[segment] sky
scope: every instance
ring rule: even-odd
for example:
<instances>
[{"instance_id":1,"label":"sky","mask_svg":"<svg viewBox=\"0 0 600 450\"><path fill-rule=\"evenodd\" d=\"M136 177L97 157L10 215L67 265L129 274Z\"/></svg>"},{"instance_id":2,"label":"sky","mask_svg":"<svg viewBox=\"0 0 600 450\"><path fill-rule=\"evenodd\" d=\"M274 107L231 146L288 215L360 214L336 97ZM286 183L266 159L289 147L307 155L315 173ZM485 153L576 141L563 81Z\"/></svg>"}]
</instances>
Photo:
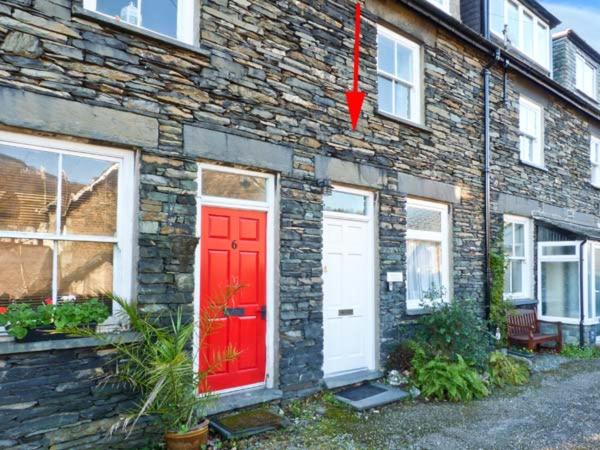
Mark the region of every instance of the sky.
<instances>
[{"instance_id":1,"label":"sky","mask_svg":"<svg viewBox=\"0 0 600 450\"><path fill-rule=\"evenodd\" d=\"M562 21L562 24L557 27L554 32L568 28L572 28L590 45L600 52L600 0L539 0L543 5Z\"/></svg>"}]
</instances>

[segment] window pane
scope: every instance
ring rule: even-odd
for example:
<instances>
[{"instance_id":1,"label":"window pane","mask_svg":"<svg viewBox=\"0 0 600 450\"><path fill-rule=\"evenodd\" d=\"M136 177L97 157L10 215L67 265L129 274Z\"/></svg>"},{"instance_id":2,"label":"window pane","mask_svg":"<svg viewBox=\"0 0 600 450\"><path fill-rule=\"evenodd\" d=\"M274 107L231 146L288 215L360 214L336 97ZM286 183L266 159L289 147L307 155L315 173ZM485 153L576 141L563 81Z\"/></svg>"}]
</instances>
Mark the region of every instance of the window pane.
<instances>
[{"instance_id":1,"label":"window pane","mask_svg":"<svg viewBox=\"0 0 600 450\"><path fill-rule=\"evenodd\" d=\"M508 33L508 37L510 41L513 46L518 47L519 45L519 10L517 5L511 2L509 2L507 6L507 17Z\"/></svg>"},{"instance_id":2,"label":"window pane","mask_svg":"<svg viewBox=\"0 0 600 450\"><path fill-rule=\"evenodd\" d=\"M61 231L65 234L80 234L111 236L116 235L118 178L119 164L114 162L68 155L63 155L63 165L62 210Z\"/></svg>"},{"instance_id":3,"label":"window pane","mask_svg":"<svg viewBox=\"0 0 600 450\"><path fill-rule=\"evenodd\" d=\"M542 296L542 315L549 316L579 319L579 279L578 262L542 262L541 286Z\"/></svg>"},{"instance_id":4,"label":"window pane","mask_svg":"<svg viewBox=\"0 0 600 450\"><path fill-rule=\"evenodd\" d=\"M209 170L202 170L202 194L211 196L231 198L243 200L262 201L266 201L266 188L267 180L261 177Z\"/></svg>"},{"instance_id":5,"label":"window pane","mask_svg":"<svg viewBox=\"0 0 600 450\"><path fill-rule=\"evenodd\" d=\"M142 26L159 33L173 37L177 37L177 0L141 0L142 10L141 18Z\"/></svg>"},{"instance_id":6,"label":"window pane","mask_svg":"<svg viewBox=\"0 0 600 450\"><path fill-rule=\"evenodd\" d=\"M566 246L546 246L542 247L542 252L543 256L572 256L576 255L576 247L572 245L568 245Z\"/></svg>"},{"instance_id":7,"label":"window pane","mask_svg":"<svg viewBox=\"0 0 600 450\"><path fill-rule=\"evenodd\" d=\"M395 74L394 65L394 41L380 34L379 33L378 40L378 68L390 74Z\"/></svg>"},{"instance_id":8,"label":"window pane","mask_svg":"<svg viewBox=\"0 0 600 450\"><path fill-rule=\"evenodd\" d=\"M45 298L52 298L52 265L53 245L51 241L31 239L14 239L0 238L0 306L4 306L13 301L25 302L33 304L41 304Z\"/></svg>"},{"instance_id":9,"label":"window pane","mask_svg":"<svg viewBox=\"0 0 600 450\"><path fill-rule=\"evenodd\" d=\"M113 292L113 253L114 245L110 243L80 242L72 241L63 241L58 243L58 299L67 296L74 296L79 300L94 297L99 294Z\"/></svg>"},{"instance_id":10,"label":"window pane","mask_svg":"<svg viewBox=\"0 0 600 450\"><path fill-rule=\"evenodd\" d=\"M490 9L490 22L491 30L501 35L502 35L504 28L504 0L491 0Z\"/></svg>"},{"instance_id":11,"label":"window pane","mask_svg":"<svg viewBox=\"0 0 600 450\"><path fill-rule=\"evenodd\" d=\"M442 215L440 211L431 210L412 206L407 206L407 228L413 230L435 232L441 232L441 225Z\"/></svg>"},{"instance_id":12,"label":"window pane","mask_svg":"<svg viewBox=\"0 0 600 450\"><path fill-rule=\"evenodd\" d=\"M523 292L523 275L524 261L514 260L510 262L511 278L512 283L511 288L511 293L519 293Z\"/></svg>"},{"instance_id":13,"label":"window pane","mask_svg":"<svg viewBox=\"0 0 600 450\"><path fill-rule=\"evenodd\" d=\"M600 316L600 249L595 247L594 252L595 265L593 270L595 281L595 292L593 292L590 298L595 299L596 317ZM591 300L590 303L595 300Z\"/></svg>"},{"instance_id":14,"label":"window pane","mask_svg":"<svg viewBox=\"0 0 600 450\"><path fill-rule=\"evenodd\" d=\"M507 256L514 256L513 253L513 225L512 223L510 224L505 224L504 233L504 252L505 252Z\"/></svg>"},{"instance_id":15,"label":"window pane","mask_svg":"<svg viewBox=\"0 0 600 450\"><path fill-rule=\"evenodd\" d=\"M408 240L407 245L407 300L423 300L427 292L434 289L439 291L442 287L442 258L441 243L418 240Z\"/></svg>"},{"instance_id":16,"label":"window pane","mask_svg":"<svg viewBox=\"0 0 600 450\"><path fill-rule=\"evenodd\" d=\"M592 165L592 178L591 180L592 184L600 186L600 165L594 165L596 164Z\"/></svg>"},{"instance_id":17,"label":"window pane","mask_svg":"<svg viewBox=\"0 0 600 450\"><path fill-rule=\"evenodd\" d=\"M525 254L524 247L525 243L524 224L515 223L514 226L515 237L514 244L514 256L523 257Z\"/></svg>"},{"instance_id":18,"label":"window pane","mask_svg":"<svg viewBox=\"0 0 600 450\"><path fill-rule=\"evenodd\" d=\"M410 110L411 110L410 98L411 92L411 88L410 88L398 82L394 83L395 87L395 114L402 118L408 119L412 119Z\"/></svg>"},{"instance_id":19,"label":"window pane","mask_svg":"<svg viewBox=\"0 0 600 450\"><path fill-rule=\"evenodd\" d=\"M97 11L115 18L117 18L131 24L138 25L138 20L133 21L133 16L129 16L127 19L125 16L121 17L121 12L130 4L129 0L97 0L96 5L96 9ZM137 5L137 1L135 1L132 6Z\"/></svg>"},{"instance_id":20,"label":"window pane","mask_svg":"<svg viewBox=\"0 0 600 450\"><path fill-rule=\"evenodd\" d=\"M539 54L537 57L538 61L547 68L549 59L549 36L547 27L538 23L537 28L537 34L538 50Z\"/></svg>"},{"instance_id":21,"label":"window pane","mask_svg":"<svg viewBox=\"0 0 600 450\"><path fill-rule=\"evenodd\" d=\"M55 233L55 216L57 189L58 161L59 157L56 153L25 149L3 145L0 145L0 230Z\"/></svg>"},{"instance_id":22,"label":"window pane","mask_svg":"<svg viewBox=\"0 0 600 450\"><path fill-rule=\"evenodd\" d=\"M406 81L413 82L413 51L406 47L401 44L397 43L396 46L396 53L397 57L396 62L396 76Z\"/></svg>"},{"instance_id":23,"label":"window pane","mask_svg":"<svg viewBox=\"0 0 600 450\"><path fill-rule=\"evenodd\" d=\"M331 195L324 196L324 209L328 211L354 214L367 215L367 197L362 195L349 193L340 191L334 190Z\"/></svg>"},{"instance_id":24,"label":"window pane","mask_svg":"<svg viewBox=\"0 0 600 450\"><path fill-rule=\"evenodd\" d=\"M378 106L379 110L388 113L393 114L393 84L391 80L378 76Z\"/></svg>"},{"instance_id":25,"label":"window pane","mask_svg":"<svg viewBox=\"0 0 600 450\"><path fill-rule=\"evenodd\" d=\"M532 16L526 13L524 14L523 29L523 51L528 55L533 55L534 31L534 20Z\"/></svg>"},{"instance_id":26,"label":"window pane","mask_svg":"<svg viewBox=\"0 0 600 450\"><path fill-rule=\"evenodd\" d=\"M532 162L536 163L535 156L536 153L535 148L535 141L531 138L527 136L520 136L520 149L521 159L526 160L524 161Z\"/></svg>"}]
</instances>

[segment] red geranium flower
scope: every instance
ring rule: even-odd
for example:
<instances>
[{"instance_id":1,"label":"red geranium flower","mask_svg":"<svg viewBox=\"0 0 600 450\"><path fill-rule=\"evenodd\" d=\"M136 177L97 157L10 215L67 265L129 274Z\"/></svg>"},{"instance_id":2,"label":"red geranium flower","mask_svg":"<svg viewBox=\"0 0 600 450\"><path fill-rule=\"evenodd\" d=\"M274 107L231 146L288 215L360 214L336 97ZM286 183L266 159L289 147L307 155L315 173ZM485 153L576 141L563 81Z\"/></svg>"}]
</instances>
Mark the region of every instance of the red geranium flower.
<instances>
[{"instance_id":1,"label":"red geranium flower","mask_svg":"<svg viewBox=\"0 0 600 450\"><path fill-rule=\"evenodd\" d=\"M8 310L8 308L6 307L0 307L0 314L5 314Z\"/></svg>"},{"instance_id":2,"label":"red geranium flower","mask_svg":"<svg viewBox=\"0 0 600 450\"><path fill-rule=\"evenodd\" d=\"M47 305L51 305L52 303L52 298L50 297L46 297L48 298L45 298L43 302Z\"/></svg>"}]
</instances>

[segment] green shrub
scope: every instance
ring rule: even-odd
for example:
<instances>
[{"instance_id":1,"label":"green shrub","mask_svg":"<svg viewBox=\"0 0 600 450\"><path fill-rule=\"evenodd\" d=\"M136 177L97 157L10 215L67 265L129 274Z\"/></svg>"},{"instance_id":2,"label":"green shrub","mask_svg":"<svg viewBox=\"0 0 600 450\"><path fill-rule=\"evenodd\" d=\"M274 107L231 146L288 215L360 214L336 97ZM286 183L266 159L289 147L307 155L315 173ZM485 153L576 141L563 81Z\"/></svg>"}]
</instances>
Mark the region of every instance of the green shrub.
<instances>
[{"instance_id":1,"label":"green shrub","mask_svg":"<svg viewBox=\"0 0 600 450\"><path fill-rule=\"evenodd\" d=\"M497 351L490 354L490 381L494 386L503 387L507 385L524 385L529 379L529 369L526 364L503 354L502 352Z\"/></svg>"},{"instance_id":2,"label":"green shrub","mask_svg":"<svg viewBox=\"0 0 600 450\"><path fill-rule=\"evenodd\" d=\"M576 359L593 359L600 358L600 348L593 346L589 346L581 347L577 345L573 344L567 344L562 348L561 355L566 357Z\"/></svg>"},{"instance_id":3,"label":"green shrub","mask_svg":"<svg viewBox=\"0 0 600 450\"><path fill-rule=\"evenodd\" d=\"M459 354L469 365L473 365L482 370L487 367L488 355L491 345L491 336L487 329L486 322L481 318L481 314L477 305L473 300L465 299L456 299L448 303L437 300L431 302L429 314L422 315L418 320L418 325L415 337L416 344L424 350L428 361L438 356L457 363Z\"/></svg>"},{"instance_id":4,"label":"green shrub","mask_svg":"<svg viewBox=\"0 0 600 450\"><path fill-rule=\"evenodd\" d=\"M95 299L82 303L67 302L56 305L53 314L53 321L55 326L58 331L69 330L80 326L94 323L96 324L104 322L110 315L108 307L103 303Z\"/></svg>"},{"instance_id":5,"label":"green shrub","mask_svg":"<svg viewBox=\"0 0 600 450\"><path fill-rule=\"evenodd\" d=\"M491 262L492 280L490 306L490 323L495 333L497 328L500 332L500 339L498 346L505 347L507 343L507 315L510 310L514 309L514 305L509 301L504 299L504 281L506 266L506 259L503 251L491 252L490 258Z\"/></svg>"},{"instance_id":6,"label":"green shrub","mask_svg":"<svg viewBox=\"0 0 600 450\"><path fill-rule=\"evenodd\" d=\"M457 354L456 361L450 361L445 357L437 356L427 362L425 353L417 351L413 361L414 381L424 397L440 400L447 400L457 402L483 398L490 393L478 372L469 366L461 356Z\"/></svg>"},{"instance_id":7,"label":"green shrub","mask_svg":"<svg viewBox=\"0 0 600 450\"><path fill-rule=\"evenodd\" d=\"M31 305L24 303L14 303L9 305L4 313L0 315L0 326L7 327L8 334L18 339L22 339L28 334L29 330L42 326L50 324L50 319L48 315L46 306L42 305L34 309Z\"/></svg>"}]
</instances>

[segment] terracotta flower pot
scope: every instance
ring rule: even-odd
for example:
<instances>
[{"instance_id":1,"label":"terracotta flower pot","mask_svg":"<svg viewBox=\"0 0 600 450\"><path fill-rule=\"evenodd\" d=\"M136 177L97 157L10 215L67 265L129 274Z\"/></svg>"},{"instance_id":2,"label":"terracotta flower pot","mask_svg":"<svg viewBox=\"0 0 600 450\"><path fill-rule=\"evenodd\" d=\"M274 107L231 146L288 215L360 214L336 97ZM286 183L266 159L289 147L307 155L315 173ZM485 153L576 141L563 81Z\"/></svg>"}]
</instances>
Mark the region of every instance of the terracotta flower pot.
<instances>
[{"instance_id":1,"label":"terracotta flower pot","mask_svg":"<svg viewBox=\"0 0 600 450\"><path fill-rule=\"evenodd\" d=\"M165 433L165 439L167 450L197 450L208 443L208 429L209 421L207 419L197 427L186 433Z\"/></svg>"}]
</instances>

